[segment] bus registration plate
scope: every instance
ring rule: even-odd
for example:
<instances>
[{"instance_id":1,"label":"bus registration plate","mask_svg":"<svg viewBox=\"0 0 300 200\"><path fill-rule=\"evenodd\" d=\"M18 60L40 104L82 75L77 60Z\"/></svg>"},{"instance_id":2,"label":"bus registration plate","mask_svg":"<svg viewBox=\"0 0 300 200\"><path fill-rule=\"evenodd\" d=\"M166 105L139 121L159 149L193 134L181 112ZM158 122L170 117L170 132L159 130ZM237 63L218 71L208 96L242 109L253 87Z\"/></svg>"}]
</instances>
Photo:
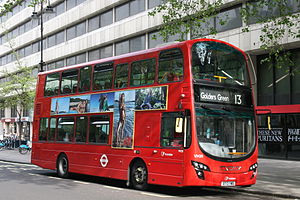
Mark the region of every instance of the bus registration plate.
<instances>
[{"instance_id":1,"label":"bus registration plate","mask_svg":"<svg viewBox=\"0 0 300 200\"><path fill-rule=\"evenodd\" d=\"M230 187L231 186L235 186L236 182L235 184L235 181L223 181L222 183L221 181L221 186L225 186Z\"/></svg>"}]
</instances>

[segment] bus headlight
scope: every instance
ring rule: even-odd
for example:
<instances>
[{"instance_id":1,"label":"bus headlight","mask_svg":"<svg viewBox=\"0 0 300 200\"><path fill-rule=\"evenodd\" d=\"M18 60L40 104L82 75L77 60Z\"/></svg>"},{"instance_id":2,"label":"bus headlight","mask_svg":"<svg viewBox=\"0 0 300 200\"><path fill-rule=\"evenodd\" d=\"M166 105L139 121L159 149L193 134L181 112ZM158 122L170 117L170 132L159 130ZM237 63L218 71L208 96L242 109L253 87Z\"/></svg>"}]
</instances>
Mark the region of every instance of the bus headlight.
<instances>
[{"instance_id":1,"label":"bus headlight","mask_svg":"<svg viewBox=\"0 0 300 200\"><path fill-rule=\"evenodd\" d=\"M199 178L203 180L205 179L204 172L205 171L210 171L210 168L206 165L202 163L194 161L191 161L192 164L195 170L198 177Z\"/></svg>"},{"instance_id":2,"label":"bus headlight","mask_svg":"<svg viewBox=\"0 0 300 200\"><path fill-rule=\"evenodd\" d=\"M255 177L257 173L258 164L256 163L254 164L249 167L249 171L253 171L253 173L251 177L251 179Z\"/></svg>"}]
</instances>

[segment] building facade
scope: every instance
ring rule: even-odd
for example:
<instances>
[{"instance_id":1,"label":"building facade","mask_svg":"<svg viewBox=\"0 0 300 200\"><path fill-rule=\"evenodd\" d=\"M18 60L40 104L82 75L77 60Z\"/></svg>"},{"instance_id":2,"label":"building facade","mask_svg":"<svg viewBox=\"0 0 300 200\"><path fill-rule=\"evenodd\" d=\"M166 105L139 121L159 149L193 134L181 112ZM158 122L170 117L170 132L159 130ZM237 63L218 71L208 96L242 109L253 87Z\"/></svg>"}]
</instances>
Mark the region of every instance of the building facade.
<instances>
[{"instance_id":1,"label":"building facade","mask_svg":"<svg viewBox=\"0 0 300 200\"><path fill-rule=\"evenodd\" d=\"M54 14L44 13L43 50L45 65L45 70L49 70L121 54L152 48L164 42L158 36L157 40L152 39L153 35L157 33L157 28L162 22L161 16L150 17L147 12L160 4L162 0L51 0L48 4L54 7ZM242 22L240 11L244 5L241 1L230 1L218 15L218 17L212 18L210 26L215 28L219 33L211 37L225 41L237 46L250 54L254 63L257 75L256 94L257 111L259 115L258 119L259 133L259 144L260 156L287 159L300 159L300 73L300 38L285 38L283 42L287 51L289 51L292 59L296 65L285 70L274 67L269 67L260 62L266 55L260 49L260 37L262 26L256 23L254 19L249 21L250 25L250 31L245 33L241 30L247 25ZM25 0L22 5L16 5L12 12L1 18L0 41L0 69L16 70L15 58L8 44L11 40L21 58L22 62L33 69L33 74L37 74L41 48L40 20L31 19L32 12L36 11L39 15L39 8L28 7L29 0ZM12 134L17 134L16 118L12 107L0 110L1 121L0 126L0 138ZM23 115L23 127L29 134L32 130L32 117L29 112ZM289 0L294 13L299 12L299 0ZM266 16L277 11L267 7L260 10L261 14ZM225 17L229 22L222 26L219 19ZM191 33L186 35L187 40L198 36ZM173 36L168 41L174 41L179 37ZM1 77L0 81L5 82L7 77Z\"/></svg>"}]
</instances>

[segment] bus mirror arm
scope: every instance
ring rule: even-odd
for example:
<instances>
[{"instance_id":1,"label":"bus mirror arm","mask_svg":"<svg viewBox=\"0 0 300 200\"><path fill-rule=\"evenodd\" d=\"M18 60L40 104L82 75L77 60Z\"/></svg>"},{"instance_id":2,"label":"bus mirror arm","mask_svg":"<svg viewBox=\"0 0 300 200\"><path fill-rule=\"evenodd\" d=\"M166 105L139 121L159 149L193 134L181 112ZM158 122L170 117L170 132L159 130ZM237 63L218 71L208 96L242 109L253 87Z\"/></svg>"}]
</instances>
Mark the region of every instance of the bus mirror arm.
<instances>
[{"instance_id":1,"label":"bus mirror arm","mask_svg":"<svg viewBox=\"0 0 300 200\"><path fill-rule=\"evenodd\" d=\"M247 56L251 66L253 75L254 81L252 84L252 85L256 85L257 83L257 77L255 69L251 58L249 54L247 52L246 54Z\"/></svg>"}]
</instances>

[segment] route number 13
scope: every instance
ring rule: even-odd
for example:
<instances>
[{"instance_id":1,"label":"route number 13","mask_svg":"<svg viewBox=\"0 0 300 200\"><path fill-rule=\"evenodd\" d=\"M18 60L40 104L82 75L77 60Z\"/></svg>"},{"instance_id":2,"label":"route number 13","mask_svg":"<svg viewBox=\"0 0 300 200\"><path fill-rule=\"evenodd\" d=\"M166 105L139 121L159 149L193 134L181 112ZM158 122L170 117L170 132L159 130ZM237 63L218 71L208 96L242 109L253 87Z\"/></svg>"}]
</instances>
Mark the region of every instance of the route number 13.
<instances>
[{"instance_id":1,"label":"route number 13","mask_svg":"<svg viewBox=\"0 0 300 200\"><path fill-rule=\"evenodd\" d=\"M242 104L242 95L235 95L235 104L239 104L238 105Z\"/></svg>"}]
</instances>

